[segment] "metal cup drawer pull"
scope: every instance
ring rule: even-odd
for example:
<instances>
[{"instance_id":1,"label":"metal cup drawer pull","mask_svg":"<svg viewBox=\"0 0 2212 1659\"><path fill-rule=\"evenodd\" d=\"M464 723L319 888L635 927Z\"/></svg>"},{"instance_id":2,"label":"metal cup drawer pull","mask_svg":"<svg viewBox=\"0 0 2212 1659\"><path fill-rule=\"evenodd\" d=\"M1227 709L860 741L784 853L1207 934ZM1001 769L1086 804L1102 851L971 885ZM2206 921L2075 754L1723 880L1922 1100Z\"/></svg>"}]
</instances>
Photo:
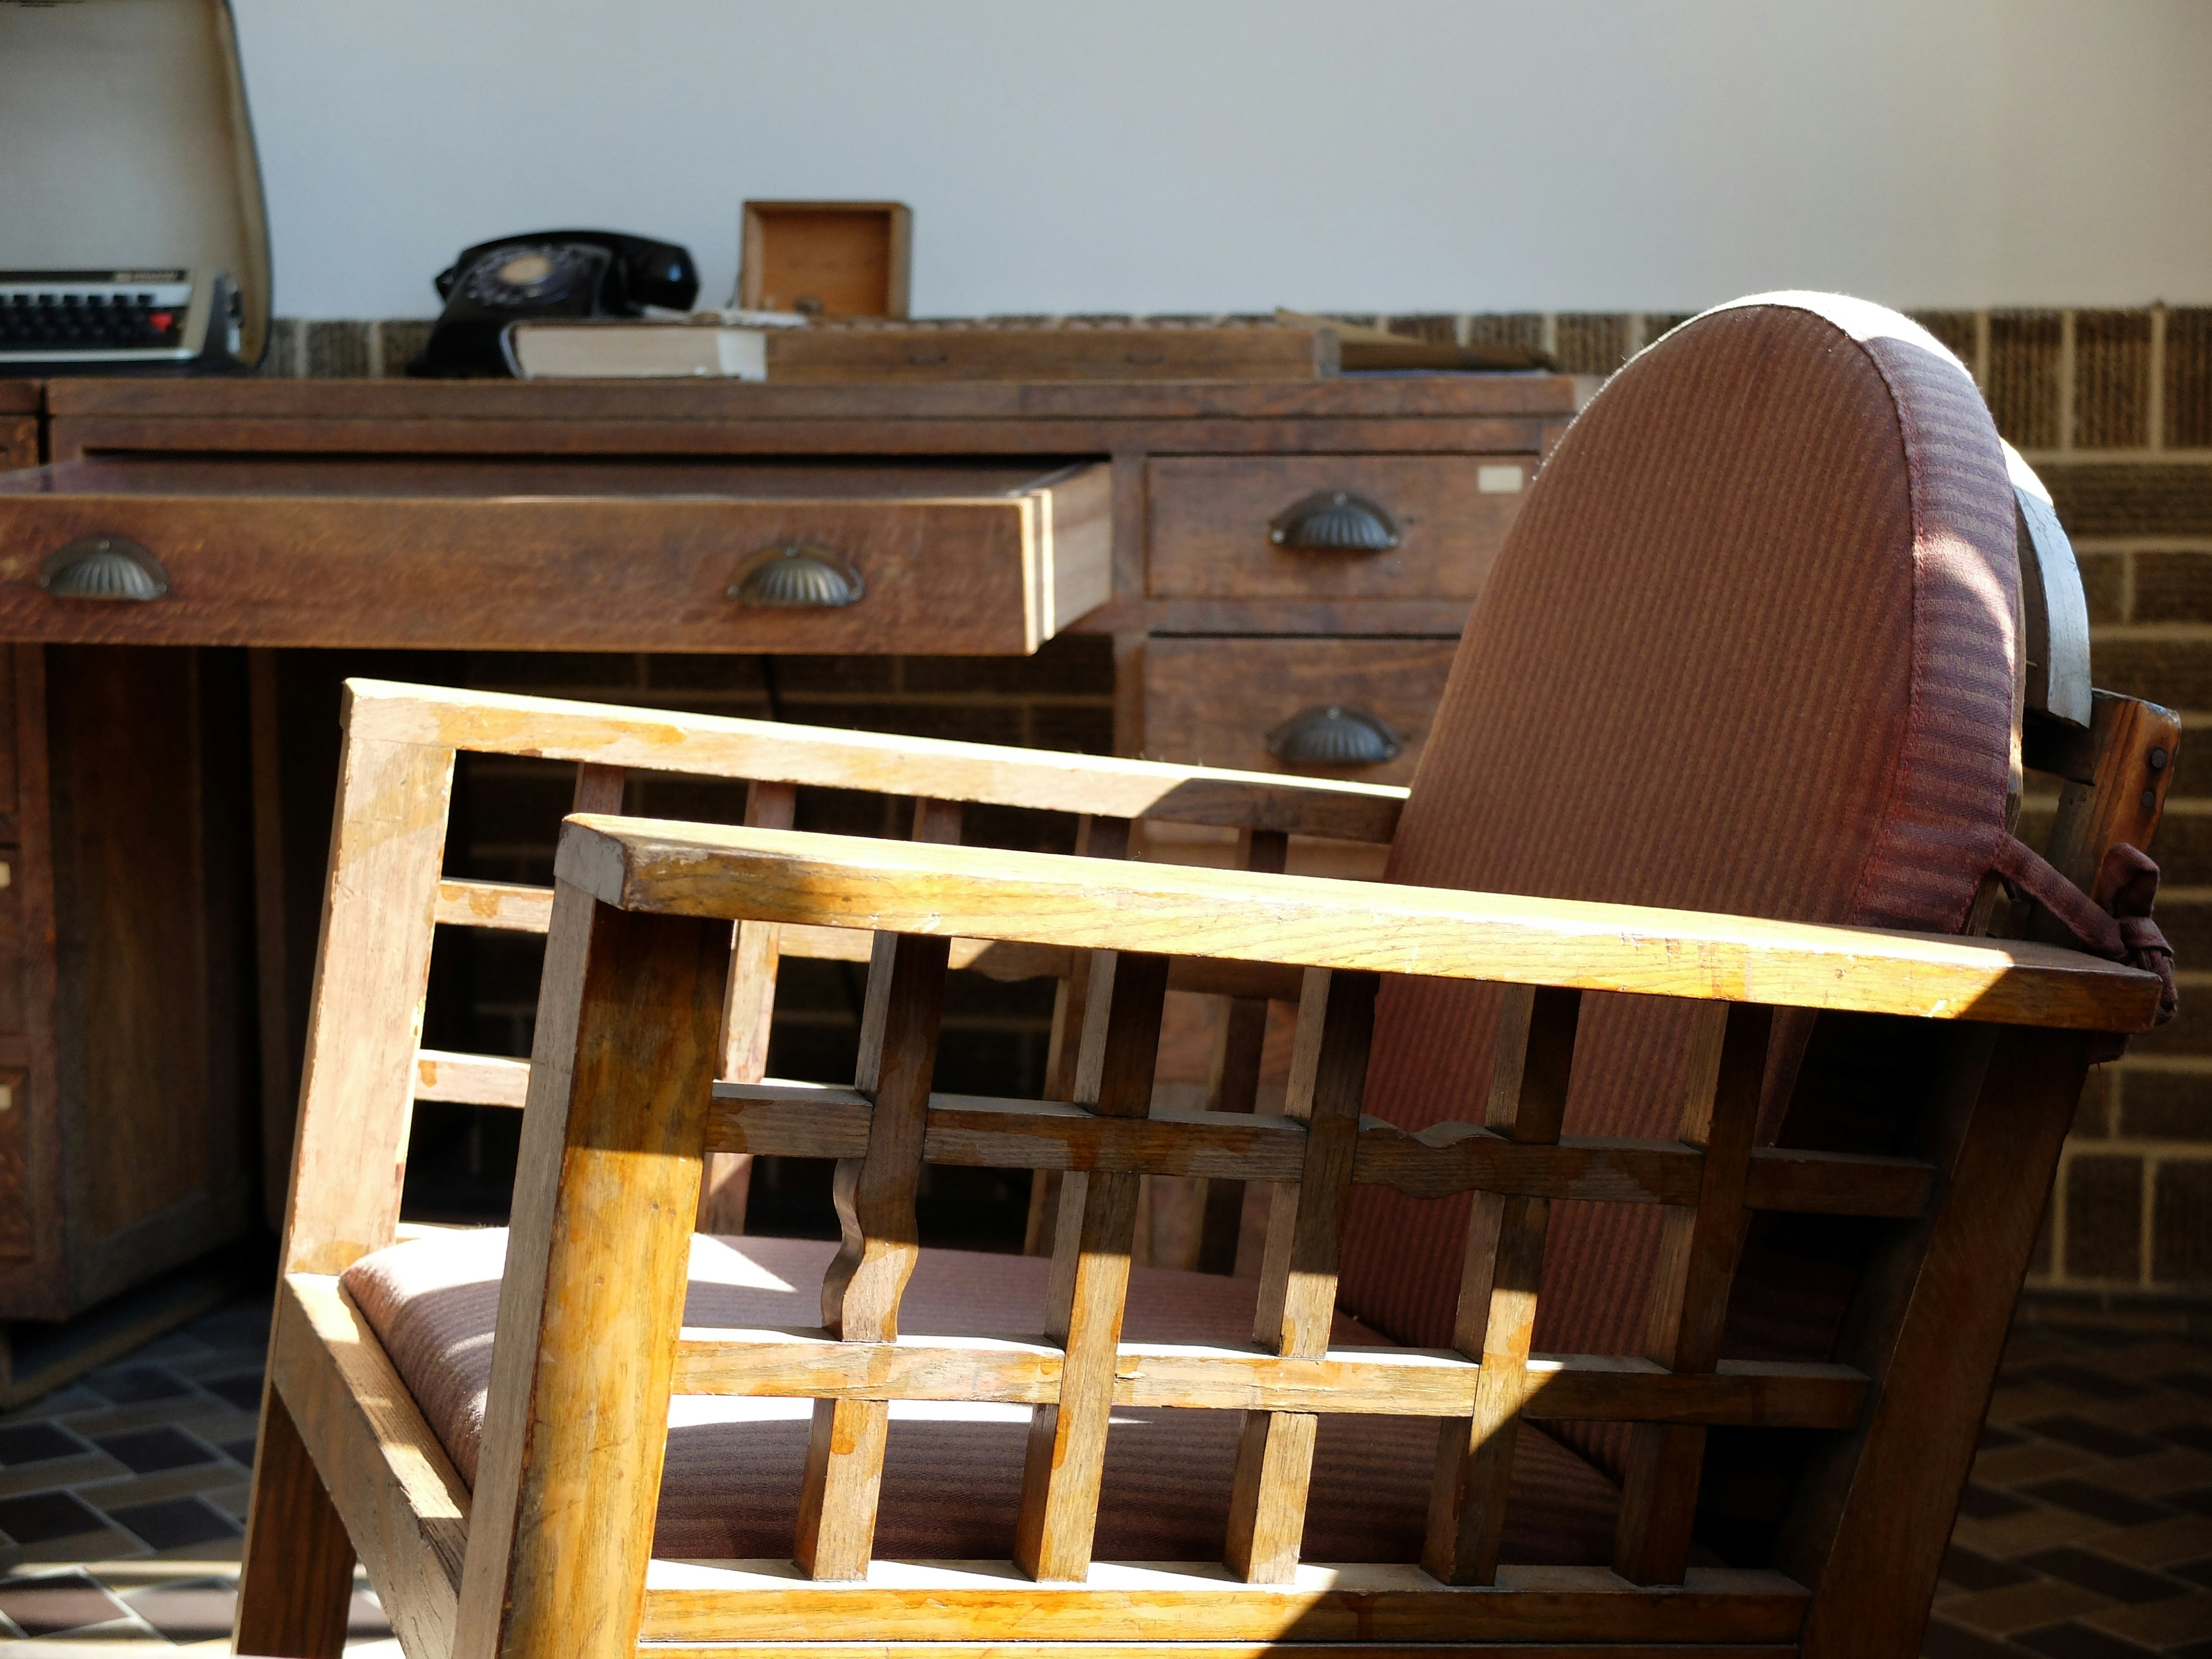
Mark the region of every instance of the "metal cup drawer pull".
<instances>
[{"instance_id":1,"label":"metal cup drawer pull","mask_svg":"<svg viewBox=\"0 0 2212 1659\"><path fill-rule=\"evenodd\" d=\"M726 597L746 607L788 609L837 608L857 603L866 592L861 574L833 552L811 542L795 541L770 546L752 557L726 590Z\"/></svg>"},{"instance_id":2,"label":"metal cup drawer pull","mask_svg":"<svg viewBox=\"0 0 2212 1659\"><path fill-rule=\"evenodd\" d=\"M1402 752L1402 744L1388 723L1366 711L1348 705L1334 704L1305 708L1267 733L1267 751L1287 763L1346 767L1376 765L1395 759Z\"/></svg>"},{"instance_id":3,"label":"metal cup drawer pull","mask_svg":"<svg viewBox=\"0 0 2212 1659\"><path fill-rule=\"evenodd\" d=\"M169 591L169 580L164 567L147 549L119 535L100 534L70 541L42 564L37 584L52 598L140 603L159 599Z\"/></svg>"},{"instance_id":4,"label":"metal cup drawer pull","mask_svg":"<svg viewBox=\"0 0 2212 1659\"><path fill-rule=\"evenodd\" d=\"M1320 491L1291 505L1270 522L1269 538L1274 545L1293 549L1354 552L1378 552L1399 547L1402 535L1397 521L1380 505L1352 491Z\"/></svg>"}]
</instances>

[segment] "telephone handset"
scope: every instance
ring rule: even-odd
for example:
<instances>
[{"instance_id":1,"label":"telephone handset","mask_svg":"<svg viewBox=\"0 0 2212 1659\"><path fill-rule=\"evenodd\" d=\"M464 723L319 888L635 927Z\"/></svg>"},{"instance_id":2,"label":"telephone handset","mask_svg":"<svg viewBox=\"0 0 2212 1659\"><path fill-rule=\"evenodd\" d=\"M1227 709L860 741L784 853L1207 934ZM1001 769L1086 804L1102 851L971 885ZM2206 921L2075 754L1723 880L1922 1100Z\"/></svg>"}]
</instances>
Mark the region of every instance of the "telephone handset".
<instances>
[{"instance_id":1,"label":"telephone handset","mask_svg":"<svg viewBox=\"0 0 2212 1659\"><path fill-rule=\"evenodd\" d=\"M680 246L616 233L558 229L506 237L468 248L434 281L446 307L421 355L407 366L410 375L433 378L509 375L501 346L501 333L512 321L545 317L639 316L651 307L688 312L697 297L698 276L691 254Z\"/></svg>"}]
</instances>

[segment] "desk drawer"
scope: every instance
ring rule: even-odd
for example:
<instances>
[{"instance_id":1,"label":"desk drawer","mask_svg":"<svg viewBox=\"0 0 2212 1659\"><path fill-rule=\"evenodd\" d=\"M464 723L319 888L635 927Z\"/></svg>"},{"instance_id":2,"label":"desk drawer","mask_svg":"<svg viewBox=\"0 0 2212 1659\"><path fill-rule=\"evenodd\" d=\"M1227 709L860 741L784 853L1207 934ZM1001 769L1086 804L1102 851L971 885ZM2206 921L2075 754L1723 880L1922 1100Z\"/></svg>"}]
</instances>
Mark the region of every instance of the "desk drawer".
<instances>
[{"instance_id":1,"label":"desk drawer","mask_svg":"<svg viewBox=\"0 0 2212 1659\"><path fill-rule=\"evenodd\" d=\"M1409 782L1445 683L1458 641L1443 639L1153 638L1145 646L1145 752L1150 758L1260 771L1288 771L1382 783Z\"/></svg>"},{"instance_id":2,"label":"desk drawer","mask_svg":"<svg viewBox=\"0 0 2212 1659\"><path fill-rule=\"evenodd\" d=\"M1148 592L1173 599L1472 599L1476 597L1526 493L1535 456L1482 455L1165 458L1148 465Z\"/></svg>"},{"instance_id":3,"label":"desk drawer","mask_svg":"<svg viewBox=\"0 0 2212 1659\"><path fill-rule=\"evenodd\" d=\"M695 652L1024 653L1109 596L1109 468L1103 462L1071 466L818 463L229 459L226 458L91 459L0 477L0 638L54 641Z\"/></svg>"}]
</instances>

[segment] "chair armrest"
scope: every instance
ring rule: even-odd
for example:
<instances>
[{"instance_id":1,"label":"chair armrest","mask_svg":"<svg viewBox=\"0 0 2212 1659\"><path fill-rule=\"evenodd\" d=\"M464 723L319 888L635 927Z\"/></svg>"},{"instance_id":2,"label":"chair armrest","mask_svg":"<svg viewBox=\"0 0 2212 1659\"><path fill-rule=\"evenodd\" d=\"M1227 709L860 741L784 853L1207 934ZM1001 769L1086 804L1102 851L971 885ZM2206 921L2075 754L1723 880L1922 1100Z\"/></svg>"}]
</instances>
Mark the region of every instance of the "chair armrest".
<instances>
[{"instance_id":1,"label":"chair armrest","mask_svg":"<svg viewBox=\"0 0 2212 1659\"><path fill-rule=\"evenodd\" d=\"M1398 787L672 712L650 714L585 702L352 679L347 682L346 726L355 737L463 750L525 754L537 757L1087 814L1269 830L1382 844L1392 840L1407 792Z\"/></svg>"},{"instance_id":2,"label":"chair armrest","mask_svg":"<svg viewBox=\"0 0 2212 1659\"><path fill-rule=\"evenodd\" d=\"M1762 1004L2117 1031L2148 1029L2160 987L2155 976L2057 947L1589 902L866 839L584 815L566 821L556 859L556 878L622 909L1499 981Z\"/></svg>"}]
</instances>

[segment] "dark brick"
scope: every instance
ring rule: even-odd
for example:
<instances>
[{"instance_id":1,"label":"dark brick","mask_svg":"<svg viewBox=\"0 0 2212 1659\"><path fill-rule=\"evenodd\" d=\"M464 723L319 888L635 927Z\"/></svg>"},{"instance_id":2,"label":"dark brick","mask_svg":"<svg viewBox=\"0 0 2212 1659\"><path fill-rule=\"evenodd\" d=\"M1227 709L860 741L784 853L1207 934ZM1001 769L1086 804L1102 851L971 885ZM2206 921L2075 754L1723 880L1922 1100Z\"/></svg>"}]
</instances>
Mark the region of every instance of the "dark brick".
<instances>
[{"instance_id":1,"label":"dark brick","mask_svg":"<svg viewBox=\"0 0 2212 1659\"><path fill-rule=\"evenodd\" d=\"M2139 1456L2160 1449L2160 1442L2068 1413L2037 1419L2024 1425L2040 1437L2082 1449L2106 1460Z\"/></svg>"},{"instance_id":2,"label":"dark brick","mask_svg":"<svg viewBox=\"0 0 2212 1659\"><path fill-rule=\"evenodd\" d=\"M654 691L668 690L707 694L716 700L715 712L767 716L767 697L763 657L752 654L670 654L648 656L645 660L645 684ZM748 706L742 710L721 707L724 702L741 702Z\"/></svg>"},{"instance_id":3,"label":"dark brick","mask_svg":"<svg viewBox=\"0 0 2212 1659\"><path fill-rule=\"evenodd\" d=\"M2036 1237L2032 1245L2031 1258L2027 1271L2032 1275L2048 1277L2055 1271L2054 1249L2054 1218L2055 1206L2050 1196L2046 1196ZM1984 1436L1991 1431L1985 1428Z\"/></svg>"},{"instance_id":4,"label":"dark brick","mask_svg":"<svg viewBox=\"0 0 2212 1659\"><path fill-rule=\"evenodd\" d=\"M1458 336L1458 317L1447 313L1392 315L1385 320L1384 326L1389 333L1433 343L1456 344Z\"/></svg>"},{"instance_id":5,"label":"dark brick","mask_svg":"<svg viewBox=\"0 0 2212 1659\"><path fill-rule=\"evenodd\" d=\"M2170 888L2212 885L2212 813L2177 812L2169 807L2160 825L2153 851L2160 868L2162 885Z\"/></svg>"},{"instance_id":6,"label":"dark brick","mask_svg":"<svg viewBox=\"0 0 2212 1659\"><path fill-rule=\"evenodd\" d=\"M2170 1567L2168 1571L2179 1577L2203 1586L2212 1587L2212 1557L2182 1564Z\"/></svg>"},{"instance_id":7,"label":"dark brick","mask_svg":"<svg viewBox=\"0 0 2212 1659\"><path fill-rule=\"evenodd\" d=\"M2135 592L2130 620L2140 623L2184 623L2212 621L2212 553L2185 551L2140 551L2133 554ZM2092 620L2097 622L2093 603Z\"/></svg>"},{"instance_id":8,"label":"dark brick","mask_svg":"<svg viewBox=\"0 0 2212 1659\"><path fill-rule=\"evenodd\" d=\"M2071 1475L2039 1482L2024 1489L2047 1502L2091 1516L2115 1526L2135 1526L2166 1517L2173 1512L2168 1508Z\"/></svg>"},{"instance_id":9,"label":"dark brick","mask_svg":"<svg viewBox=\"0 0 2212 1659\"><path fill-rule=\"evenodd\" d=\"M164 1425L94 1438L98 1447L135 1473L143 1474L216 1462L216 1454L201 1443L171 1425ZM252 1406L257 1409L259 1402L258 1387Z\"/></svg>"},{"instance_id":10,"label":"dark brick","mask_svg":"<svg viewBox=\"0 0 2212 1659\"><path fill-rule=\"evenodd\" d=\"M2106 638L2094 642L2095 680L2100 687L2186 711L2212 709L2212 641Z\"/></svg>"},{"instance_id":11,"label":"dark brick","mask_svg":"<svg viewBox=\"0 0 2212 1659\"><path fill-rule=\"evenodd\" d=\"M383 379L404 377L408 364L421 354L427 344L433 325L428 319L386 319L375 324L376 355L371 368Z\"/></svg>"},{"instance_id":12,"label":"dark brick","mask_svg":"<svg viewBox=\"0 0 2212 1659\"><path fill-rule=\"evenodd\" d=\"M2130 555L2077 550L2076 557L2081 571L2091 623L2101 626L2123 623L2130 619L2124 605L2125 562Z\"/></svg>"},{"instance_id":13,"label":"dark brick","mask_svg":"<svg viewBox=\"0 0 2212 1659\"><path fill-rule=\"evenodd\" d=\"M2128 1068L2121 1087L2120 1135L2131 1139L2212 1140L2212 1074L2197 1075Z\"/></svg>"},{"instance_id":14,"label":"dark brick","mask_svg":"<svg viewBox=\"0 0 2212 1659\"><path fill-rule=\"evenodd\" d=\"M368 323L353 320L315 320L306 324L303 371L307 378L366 378L369 375Z\"/></svg>"},{"instance_id":15,"label":"dark brick","mask_svg":"<svg viewBox=\"0 0 2212 1659\"><path fill-rule=\"evenodd\" d=\"M85 1573L73 1571L24 1579L0 1585L0 1613L4 1613L30 1638L45 1637L127 1617L128 1610Z\"/></svg>"},{"instance_id":16,"label":"dark brick","mask_svg":"<svg viewBox=\"0 0 2212 1659\"><path fill-rule=\"evenodd\" d=\"M2073 537L2189 535L2212 535L2212 466L2199 463L2081 462L2045 465L2038 471L2051 492L2061 521Z\"/></svg>"},{"instance_id":17,"label":"dark brick","mask_svg":"<svg viewBox=\"0 0 2212 1659\"><path fill-rule=\"evenodd\" d=\"M2082 448L2140 448L2148 442L2148 431L2151 320L2148 312L2135 311L2082 311L2075 315L2075 445Z\"/></svg>"},{"instance_id":18,"label":"dark brick","mask_svg":"<svg viewBox=\"0 0 2212 1659\"><path fill-rule=\"evenodd\" d=\"M2172 1502L2184 1508L2203 1515L2212 1516L2212 1486L2169 1495Z\"/></svg>"},{"instance_id":19,"label":"dark brick","mask_svg":"<svg viewBox=\"0 0 2212 1659\"><path fill-rule=\"evenodd\" d=\"M762 659L766 684L781 698L804 692L839 694L878 695L900 690L902 659L890 656L795 655Z\"/></svg>"},{"instance_id":20,"label":"dark brick","mask_svg":"<svg viewBox=\"0 0 2212 1659\"><path fill-rule=\"evenodd\" d=\"M88 1449L84 1442L52 1424L35 1421L0 1427L0 1466L14 1466L85 1454Z\"/></svg>"},{"instance_id":21,"label":"dark brick","mask_svg":"<svg viewBox=\"0 0 2212 1659\"><path fill-rule=\"evenodd\" d=\"M1030 747L1076 753L1111 754L1114 733L1113 711L1110 706L1086 707L1033 703L1028 708L1024 742Z\"/></svg>"},{"instance_id":22,"label":"dark brick","mask_svg":"<svg viewBox=\"0 0 2212 1659\"><path fill-rule=\"evenodd\" d=\"M1542 318L1540 313L1479 313L1468 319L1468 343L1474 345L1493 344L1534 348L1540 348L1542 335Z\"/></svg>"},{"instance_id":23,"label":"dark brick","mask_svg":"<svg viewBox=\"0 0 2212 1659\"><path fill-rule=\"evenodd\" d=\"M556 696L587 701L636 702L645 688L644 659L635 653L480 651L470 653L465 684L471 689L489 689Z\"/></svg>"},{"instance_id":24,"label":"dark brick","mask_svg":"<svg viewBox=\"0 0 2212 1659\"><path fill-rule=\"evenodd\" d=\"M1577 374L1610 374L1626 359L1628 337L1627 318L1617 313L1561 313L1555 319L1555 356L1561 372Z\"/></svg>"},{"instance_id":25,"label":"dark brick","mask_svg":"<svg viewBox=\"0 0 2212 1659\"><path fill-rule=\"evenodd\" d=\"M2070 1277L2135 1279L2139 1271L2142 1160L2135 1158L2090 1157L2072 1159L2066 1178L2067 1249L2066 1272Z\"/></svg>"},{"instance_id":26,"label":"dark brick","mask_svg":"<svg viewBox=\"0 0 2212 1659\"><path fill-rule=\"evenodd\" d=\"M1977 1450L1990 1450L2021 1443L2026 1437L1985 1423L1979 1432L1977 1441Z\"/></svg>"},{"instance_id":27,"label":"dark brick","mask_svg":"<svg viewBox=\"0 0 2212 1659\"><path fill-rule=\"evenodd\" d=\"M99 1515L70 1492L53 1491L0 1499L0 1533L16 1543L27 1545L104 1530L105 1525Z\"/></svg>"},{"instance_id":28,"label":"dark brick","mask_svg":"<svg viewBox=\"0 0 2212 1659\"><path fill-rule=\"evenodd\" d=\"M2155 1177L2152 1240L2152 1273L2160 1285L2203 1286L2212 1284L2212 1158L2162 1159Z\"/></svg>"},{"instance_id":29,"label":"dark brick","mask_svg":"<svg viewBox=\"0 0 2212 1659\"><path fill-rule=\"evenodd\" d=\"M2157 905L2157 920L2173 951L2177 967L2185 970L2212 966L2212 902L2168 901Z\"/></svg>"},{"instance_id":30,"label":"dark brick","mask_svg":"<svg viewBox=\"0 0 2212 1659\"><path fill-rule=\"evenodd\" d=\"M241 1530L236 1522L195 1497L124 1506L107 1511L112 1520L139 1536L155 1551L165 1551L237 1537Z\"/></svg>"},{"instance_id":31,"label":"dark brick","mask_svg":"<svg viewBox=\"0 0 2212 1659\"><path fill-rule=\"evenodd\" d=\"M2058 445L2058 374L2062 326L2060 313L2053 311L2017 311L1990 313L1988 378L1985 394L2000 432L2023 449L2053 449Z\"/></svg>"},{"instance_id":32,"label":"dark brick","mask_svg":"<svg viewBox=\"0 0 2212 1659\"><path fill-rule=\"evenodd\" d=\"M2091 1070L2086 1082L2069 1133L2076 1139L2106 1139L2109 1133L2109 1102L2111 1092L2111 1074L2109 1067L2097 1067Z\"/></svg>"},{"instance_id":33,"label":"dark brick","mask_svg":"<svg viewBox=\"0 0 2212 1659\"><path fill-rule=\"evenodd\" d=\"M1911 318L1931 333L1972 371L1977 356L1977 316L1973 312L1922 312L1911 313Z\"/></svg>"},{"instance_id":34,"label":"dark brick","mask_svg":"<svg viewBox=\"0 0 2212 1659\"><path fill-rule=\"evenodd\" d=\"M271 319L264 355L256 372L261 378L300 378L303 371L305 323L297 319Z\"/></svg>"},{"instance_id":35,"label":"dark brick","mask_svg":"<svg viewBox=\"0 0 2212 1659\"><path fill-rule=\"evenodd\" d=\"M2186 308L2168 311L2166 327L2163 443L2168 448L2212 448L2212 308Z\"/></svg>"}]
</instances>

